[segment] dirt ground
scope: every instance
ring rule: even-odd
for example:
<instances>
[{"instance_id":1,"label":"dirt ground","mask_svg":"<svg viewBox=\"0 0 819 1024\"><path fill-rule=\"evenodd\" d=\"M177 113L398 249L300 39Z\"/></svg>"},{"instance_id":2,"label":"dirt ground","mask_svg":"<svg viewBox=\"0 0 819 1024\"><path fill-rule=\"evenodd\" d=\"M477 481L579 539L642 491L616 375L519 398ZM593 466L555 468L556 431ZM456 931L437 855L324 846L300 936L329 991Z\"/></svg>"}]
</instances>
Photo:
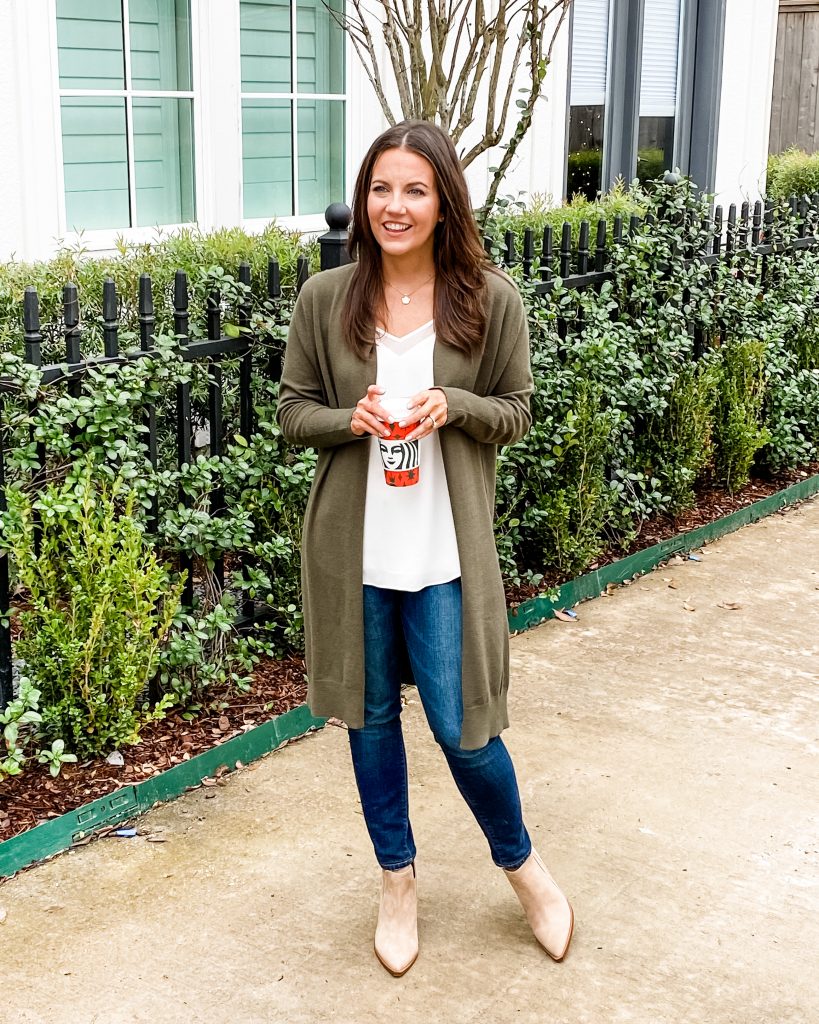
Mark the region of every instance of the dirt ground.
<instances>
[{"instance_id":1,"label":"dirt ground","mask_svg":"<svg viewBox=\"0 0 819 1024\"><path fill-rule=\"evenodd\" d=\"M141 1024L203 1024L441 1022L608 1024L814 1024L819 1018L816 951L819 946L819 499L717 541L694 560L674 562L608 596L580 606L576 623L553 621L512 639L511 728L505 735L518 771L526 820L537 846L574 903L578 927L565 963L552 964L531 936L512 892L453 785L412 690L405 713L414 830L418 848L421 956L402 980L386 975L371 951L380 882L354 790L344 729L331 727L140 818L136 838L107 838L65 854L0 884L0 969L3 1024Z\"/></svg>"}]
</instances>

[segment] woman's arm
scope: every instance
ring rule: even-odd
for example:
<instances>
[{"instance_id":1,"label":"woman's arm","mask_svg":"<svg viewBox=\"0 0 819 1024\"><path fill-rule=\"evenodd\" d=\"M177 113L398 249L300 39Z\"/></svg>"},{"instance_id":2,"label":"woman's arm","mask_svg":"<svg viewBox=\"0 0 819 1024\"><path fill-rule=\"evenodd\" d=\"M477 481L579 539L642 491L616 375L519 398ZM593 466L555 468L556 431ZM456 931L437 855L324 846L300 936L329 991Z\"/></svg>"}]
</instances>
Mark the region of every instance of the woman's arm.
<instances>
[{"instance_id":1,"label":"woman's arm","mask_svg":"<svg viewBox=\"0 0 819 1024\"><path fill-rule=\"evenodd\" d=\"M354 409L334 409L327 406L318 365L315 338L316 326L312 311L312 292L308 282L297 300L289 327L276 416L285 440L291 443L315 448L330 447L356 440L358 436L351 429L350 425Z\"/></svg>"},{"instance_id":2,"label":"woman's arm","mask_svg":"<svg viewBox=\"0 0 819 1024\"><path fill-rule=\"evenodd\" d=\"M446 396L448 405L447 424L458 427L477 441L488 444L505 445L513 443L525 435L531 425L530 398L533 389L526 313L519 295L507 303L500 329L501 335L498 357L503 367L489 395L484 397L463 389L451 387L440 387Z\"/></svg>"}]
</instances>

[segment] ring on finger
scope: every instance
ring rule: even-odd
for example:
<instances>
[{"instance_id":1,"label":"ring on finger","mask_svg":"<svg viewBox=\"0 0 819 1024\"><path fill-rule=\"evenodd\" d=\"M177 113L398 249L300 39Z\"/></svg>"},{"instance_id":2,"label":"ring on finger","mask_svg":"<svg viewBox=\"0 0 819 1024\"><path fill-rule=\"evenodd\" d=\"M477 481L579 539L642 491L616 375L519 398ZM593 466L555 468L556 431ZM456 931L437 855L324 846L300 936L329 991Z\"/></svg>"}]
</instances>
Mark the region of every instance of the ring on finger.
<instances>
[{"instance_id":1,"label":"ring on finger","mask_svg":"<svg viewBox=\"0 0 819 1024\"><path fill-rule=\"evenodd\" d=\"M427 414L427 418L431 421L433 430L437 428L437 423L435 419L432 415L433 414Z\"/></svg>"}]
</instances>

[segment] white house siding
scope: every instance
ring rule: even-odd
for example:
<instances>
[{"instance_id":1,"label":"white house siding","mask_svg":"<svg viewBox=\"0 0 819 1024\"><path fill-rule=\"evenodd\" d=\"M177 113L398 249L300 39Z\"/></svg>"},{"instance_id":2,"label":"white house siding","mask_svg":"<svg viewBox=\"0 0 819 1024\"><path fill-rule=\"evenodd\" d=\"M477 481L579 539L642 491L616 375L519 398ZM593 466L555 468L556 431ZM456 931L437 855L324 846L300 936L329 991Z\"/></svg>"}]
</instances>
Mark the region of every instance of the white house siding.
<instances>
[{"instance_id":1,"label":"white house siding","mask_svg":"<svg viewBox=\"0 0 819 1024\"><path fill-rule=\"evenodd\" d=\"M19 96L16 58L10 10L7 5L0 5L0 141L0 244L0 260L8 260L15 252L19 253L23 237L23 224L20 197L21 186L20 179L21 166L20 141L18 127Z\"/></svg>"},{"instance_id":2,"label":"white house siding","mask_svg":"<svg viewBox=\"0 0 819 1024\"><path fill-rule=\"evenodd\" d=\"M758 199L764 190L775 57L778 0L728 0L725 33L725 50L721 96L715 190L717 202L724 205Z\"/></svg>"},{"instance_id":3,"label":"white house siding","mask_svg":"<svg viewBox=\"0 0 819 1024\"><path fill-rule=\"evenodd\" d=\"M9 77L9 85L0 91L0 125L2 129L3 166L0 170L0 194L3 200L3 215L0 224L0 256L23 258L46 255L53 250L59 229L59 189L58 166L54 150L58 127L56 119L56 73L52 84L50 61L43 59L53 46L55 29L52 3L48 0L27 0L25 5L19 2L0 6L0 49L6 48L7 57L2 61L4 74Z\"/></svg>"}]
</instances>

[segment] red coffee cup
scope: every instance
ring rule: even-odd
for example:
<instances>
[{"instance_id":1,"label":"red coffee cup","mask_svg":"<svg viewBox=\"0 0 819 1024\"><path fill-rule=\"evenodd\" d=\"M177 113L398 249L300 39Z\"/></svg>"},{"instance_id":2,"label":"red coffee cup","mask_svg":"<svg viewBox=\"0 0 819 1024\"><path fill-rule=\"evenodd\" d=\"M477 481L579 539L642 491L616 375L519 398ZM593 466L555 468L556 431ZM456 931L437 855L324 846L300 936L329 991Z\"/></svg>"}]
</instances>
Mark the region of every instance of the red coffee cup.
<instances>
[{"instance_id":1,"label":"red coffee cup","mask_svg":"<svg viewBox=\"0 0 819 1024\"><path fill-rule=\"evenodd\" d=\"M417 426L417 422L410 422L401 427L400 422L410 415L407 405L410 396L391 398L381 397L379 401L383 408L395 418L384 424L390 436L379 436L378 441L386 482L389 486L402 487L413 486L419 482L420 467L419 462L419 440L406 441L406 437Z\"/></svg>"}]
</instances>

